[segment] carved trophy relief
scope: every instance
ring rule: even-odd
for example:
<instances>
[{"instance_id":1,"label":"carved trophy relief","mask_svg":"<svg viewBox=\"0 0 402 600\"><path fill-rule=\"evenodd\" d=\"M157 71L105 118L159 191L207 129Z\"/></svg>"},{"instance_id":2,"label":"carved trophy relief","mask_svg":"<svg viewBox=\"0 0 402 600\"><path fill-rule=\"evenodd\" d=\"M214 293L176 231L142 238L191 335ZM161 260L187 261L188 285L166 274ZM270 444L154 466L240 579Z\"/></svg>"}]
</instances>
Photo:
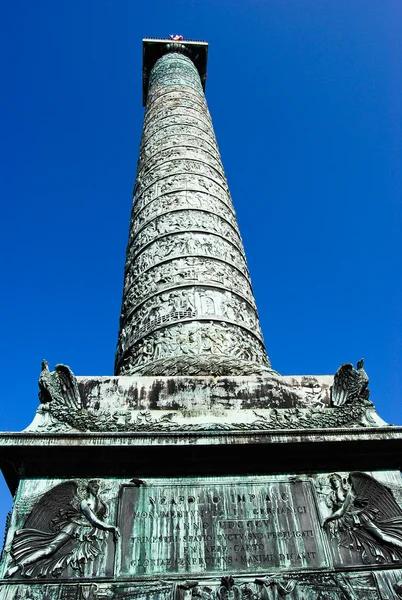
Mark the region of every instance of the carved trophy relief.
<instances>
[{"instance_id":1,"label":"carved trophy relief","mask_svg":"<svg viewBox=\"0 0 402 600\"><path fill-rule=\"evenodd\" d=\"M16 531L11 544L10 554L12 559L4 577L9 578L18 574L23 577L61 577L68 567L82 576L88 562L92 562L105 551L105 543L108 532L112 533L116 544L119 534L118 528L106 522L107 508L101 497L99 483L93 480L88 482L83 487L82 482L72 481L64 482L47 491L33 508L26 520L23 528Z\"/></svg>"},{"instance_id":2,"label":"carved trophy relief","mask_svg":"<svg viewBox=\"0 0 402 600\"><path fill-rule=\"evenodd\" d=\"M398 600L400 594L392 587L396 572L377 571L384 579L383 585L378 589L373 580L373 576L365 572L348 574L341 573L331 574L289 573L281 576L277 574L267 574L261 577L236 573L219 578L218 573L215 577L206 579L200 578L188 579L184 576L175 580L158 578L147 581L126 582L66 583L59 584L51 583L7 584L6 600L47 600L52 597L56 600L129 600L267 600L339 600Z\"/></svg>"},{"instance_id":3,"label":"carved trophy relief","mask_svg":"<svg viewBox=\"0 0 402 600\"><path fill-rule=\"evenodd\" d=\"M323 520L323 525L331 539L335 541L339 546L359 553L364 564L402 563L402 510L396 501L390 489L366 473L358 472L347 474L334 473L319 478L317 483L319 495L324 496L326 505L331 513Z\"/></svg>"},{"instance_id":4,"label":"carved trophy relief","mask_svg":"<svg viewBox=\"0 0 402 600\"><path fill-rule=\"evenodd\" d=\"M255 579L255 583L260 589L260 594L259 596L261 600L277 600L285 597L291 594L297 585L297 580L295 579L285 578L273 575L267 575L264 577Z\"/></svg>"},{"instance_id":5,"label":"carved trophy relief","mask_svg":"<svg viewBox=\"0 0 402 600\"><path fill-rule=\"evenodd\" d=\"M242 591L240 587L236 582L232 575L227 575L222 577L219 585L216 590L216 596L217 600L242 600Z\"/></svg>"},{"instance_id":6,"label":"carved trophy relief","mask_svg":"<svg viewBox=\"0 0 402 600\"><path fill-rule=\"evenodd\" d=\"M119 585L115 590L115 596L117 600L121 598L135 598L141 596L148 599L163 600L277 600L294 598L298 600L377 600L394 597L388 595L380 596L371 577L369 586L366 582L368 576L364 574L359 577L342 574L306 574L294 572L285 575L273 574L267 574L263 577L258 577L240 574L226 575L208 580L183 578L173 582L157 581L150 585L139 584L135 586L127 584Z\"/></svg>"}]
</instances>

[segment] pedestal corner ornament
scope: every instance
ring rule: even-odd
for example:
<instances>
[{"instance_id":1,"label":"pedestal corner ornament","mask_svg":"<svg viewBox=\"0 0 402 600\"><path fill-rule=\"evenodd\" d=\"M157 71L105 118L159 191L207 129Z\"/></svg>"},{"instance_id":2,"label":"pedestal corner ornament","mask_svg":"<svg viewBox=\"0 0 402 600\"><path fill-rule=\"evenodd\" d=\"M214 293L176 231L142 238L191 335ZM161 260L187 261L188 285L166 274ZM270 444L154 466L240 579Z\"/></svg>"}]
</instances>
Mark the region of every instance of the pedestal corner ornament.
<instances>
[{"instance_id":1,"label":"pedestal corner ornament","mask_svg":"<svg viewBox=\"0 0 402 600\"><path fill-rule=\"evenodd\" d=\"M143 100L146 107L134 193L124 275L123 300L113 376L76 376L69 366L57 363L52 371L44 360L39 378L39 406L31 424L23 432L0 434L0 464L14 498L0 563L0 600L284 600L402 600L402 482L400 471L402 428L388 425L378 415L370 399L364 361L342 364L334 375L279 375L267 356L238 225L205 97L208 44L173 34L168 39L146 38L143 42Z\"/></svg>"}]
</instances>

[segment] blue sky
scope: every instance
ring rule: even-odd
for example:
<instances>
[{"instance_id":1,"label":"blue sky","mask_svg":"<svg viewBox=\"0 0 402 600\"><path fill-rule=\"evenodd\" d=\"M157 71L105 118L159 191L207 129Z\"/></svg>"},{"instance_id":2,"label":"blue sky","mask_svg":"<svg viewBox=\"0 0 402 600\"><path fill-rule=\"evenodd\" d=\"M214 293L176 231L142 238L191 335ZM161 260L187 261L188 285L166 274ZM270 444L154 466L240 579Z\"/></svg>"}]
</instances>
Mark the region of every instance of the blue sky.
<instances>
[{"instance_id":1,"label":"blue sky","mask_svg":"<svg viewBox=\"0 0 402 600\"><path fill-rule=\"evenodd\" d=\"M176 33L210 42L207 97L246 250L267 349L274 368L284 374L333 374L341 363L365 358L372 397L383 419L402 425L402 286L401 281L402 167L402 3L398 0L165 0L27 1L3 2L0 40L3 63L1 178L3 209L1 244L2 265L1 328L2 399L0 409L0 430L21 430L30 423L37 405L37 383L42 359L69 364L77 375L112 375L132 192L143 114L141 103L141 38ZM2 515L11 501L4 483L0 487Z\"/></svg>"}]
</instances>

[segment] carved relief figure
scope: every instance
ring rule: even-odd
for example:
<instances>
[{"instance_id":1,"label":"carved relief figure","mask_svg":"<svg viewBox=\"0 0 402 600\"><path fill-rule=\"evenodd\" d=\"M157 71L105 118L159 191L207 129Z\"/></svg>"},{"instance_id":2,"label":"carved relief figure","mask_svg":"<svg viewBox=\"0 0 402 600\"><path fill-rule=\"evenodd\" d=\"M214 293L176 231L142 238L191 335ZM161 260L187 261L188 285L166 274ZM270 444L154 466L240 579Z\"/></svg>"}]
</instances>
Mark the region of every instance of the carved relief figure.
<instances>
[{"instance_id":1,"label":"carved relief figure","mask_svg":"<svg viewBox=\"0 0 402 600\"><path fill-rule=\"evenodd\" d=\"M234 209L226 193L220 187L215 186L208 194L200 190L197 181L190 177L180 176L182 177L169 178L162 183L157 181L145 191L138 193L134 201L131 220L131 228L138 217L141 219L134 225L138 230L142 221L146 220L157 214L182 206L203 207L212 212L216 212L221 214L232 221L233 225L237 228ZM143 211L145 216L140 216Z\"/></svg>"},{"instance_id":2,"label":"carved relief figure","mask_svg":"<svg viewBox=\"0 0 402 600\"><path fill-rule=\"evenodd\" d=\"M188 149L193 155L197 155L201 152L212 160L221 165L221 160L216 146L211 139L210 131L208 133L208 124L199 119L202 127L199 131L200 136L184 134L179 130L173 138L169 136L156 143L153 136L141 146L139 165L149 157L154 157L159 153L164 153L174 149L181 155L184 153L183 149ZM174 114L172 116L158 119L158 123L165 128L169 127L170 134L173 127L184 125L194 125L194 119L188 118L179 114ZM149 133L155 132L155 125L153 124L147 128Z\"/></svg>"},{"instance_id":3,"label":"carved relief figure","mask_svg":"<svg viewBox=\"0 0 402 600\"><path fill-rule=\"evenodd\" d=\"M145 248L136 258L131 267L131 271L134 277L138 276L149 267L155 265L162 260L171 257L180 257L184 255L192 255L197 254L201 255L214 256L218 258L232 263L248 277L247 267L245 263L244 254L227 241L212 234L208 235L204 235L199 233L188 234L184 233L178 233L168 239L164 238L158 240ZM131 261L133 257L131 255L132 246L128 253L127 260Z\"/></svg>"},{"instance_id":4,"label":"carved relief figure","mask_svg":"<svg viewBox=\"0 0 402 600\"><path fill-rule=\"evenodd\" d=\"M115 543L120 535L118 528L104 521L107 511L106 506L99 495L99 484L95 481L89 481L83 494L79 496L77 481L63 482L46 492L30 513L22 529L16 531L12 542L11 553L14 565L8 568L5 577L10 578L19 571L24 577L59 577L68 565L82 574L86 563L93 560L103 552L103 542L106 532L113 532Z\"/></svg>"},{"instance_id":5,"label":"carved relief figure","mask_svg":"<svg viewBox=\"0 0 402 600\"><path fill-rule=\"evenodd\" d=\"M224 354L240 360L256 361L262 364L266 363L266 355L260 342L252 335L231 326L223 322L218 323L213 322L198 324L191 323L187 325L179 324L168 329L155 332L146 338L138 341L132 348L132 354L130 358L126 357L132 366L162 358L192 354L207 354L211 355ZM116 355L118 361L122 360L122 351ZM127 342L127 347L131 347L131 342Z\"/></svg>"},{"instance_id":6,"label":"carved relief figure","mask_svg":"<svg viewBox=\"0 0 402 600\"><path fill-rule=\"evenodd\" d=\"M255 583L259 586L261 586L261 592L260 596L261 600L277 600L277 598L286 596L291 593L294 589L296 585L296 580L283 580L277 577L267 575L263 578L259 578L255 579Z\"/></svg>"},{"instance_id":7,"label":"carved relief figure","mask_svg":"<svg viewBox=\"0 0 402 600\"><path fill-rule=\"evenodd\" d=\"M186 159L197 160L212 167L223 176L223 170L220 159L213 155L209 150L202 147L196 147L184 145L185 137L181 132L178 134L172 131L176 128L172 125L169 132L173 137L168 137L168 147L156 146L154 138L152 138L153 145L149 144L143 146L140 155L140 159L138 163L138 169L148 170L152 168L158 168L163 164L168 161L179 159ZM147 151L147 155L143 156L145 151ZM166 137L163 143L166 145Z\"/></svg>"},{"instance_id":8,"label":"carved relief figure","mask_svg":"<svg viewBox=\"0 0 402 600\"><path fill-rule=\"evenodd\" d=\"M402 560L402 510L395 500L391 490L367 474L359 472L353 472L347 477L342 477L336 473L332 474L328 477L331 490L328 496L329 503L332 505L333 513L325 519L323 526L329 530L331 537L339 539L339 545L355 550L360 552L364 563L369 564L373 561L380 563L387 561L398 562Z\"/></svg>"},{"instance_id":9,"label":"carved relief figure","mask_svg":"<svg viewBox=\"0 0 402 600\"><path fill-rule=\"evenodd\" d=\"M198 585L198 581L193 581L186 581L179 583L174 583L172 587L171 596L171 600L191 600L195 589Z\"/></svg>"},{"instance_id":10,"label":"carved relief figure","mask_svg":"<svg viewBox=\"0 0 402 600\"><path fill-rule=\"evenodd\" d=\"M242 594L240 587L236 584L234 578L231 576L225 576L221 578L221 585L217 588L216 595L217 600L241 600Z\"/></svg>"},{"instance_id":11,"label":"carved relief figure","mask_svg":"<svg viewBox=\"0 0 402 600\"><path fill-rule=\"evenodd\" d=\"M230 266L219 262L215 260L202 257L185 257L176 259L171 262L157 265L145 273L134 283L131 270L126 274L123 311L126 315L134 308L137 299L143 299L153 293L178 284L197 281L221 285L243 295L255 309L255 305L248 279ZM230 308L231 295L227 295L225 300L226 306L222 304L223 315L230 320L235 320L234 307Z\"/></svg>"}]
</instances>

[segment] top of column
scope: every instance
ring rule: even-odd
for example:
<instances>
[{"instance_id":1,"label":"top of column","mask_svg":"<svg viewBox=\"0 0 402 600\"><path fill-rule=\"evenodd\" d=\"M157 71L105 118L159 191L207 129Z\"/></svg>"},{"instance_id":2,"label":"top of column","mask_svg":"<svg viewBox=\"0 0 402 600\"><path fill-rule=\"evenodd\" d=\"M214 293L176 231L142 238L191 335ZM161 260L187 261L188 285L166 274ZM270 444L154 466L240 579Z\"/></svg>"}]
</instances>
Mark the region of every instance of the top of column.
<instances>
[{"instance_id":1,"label":"top of column","mask_svg":"<svg viewBox=\"0 0 402 600\"><path fill-rule=\"evenodd\" d=\"M143 106L146 106L150 73L157 60L169 52L176 52L184 54L191 59L198 71L204 92L205 89L208 48L208 43L200 40L183 40L182 35L173 35L170 39L156 38L143 38L143 56L142 73L143 81L142 92Z\"/></svg>"}]
</instances>

